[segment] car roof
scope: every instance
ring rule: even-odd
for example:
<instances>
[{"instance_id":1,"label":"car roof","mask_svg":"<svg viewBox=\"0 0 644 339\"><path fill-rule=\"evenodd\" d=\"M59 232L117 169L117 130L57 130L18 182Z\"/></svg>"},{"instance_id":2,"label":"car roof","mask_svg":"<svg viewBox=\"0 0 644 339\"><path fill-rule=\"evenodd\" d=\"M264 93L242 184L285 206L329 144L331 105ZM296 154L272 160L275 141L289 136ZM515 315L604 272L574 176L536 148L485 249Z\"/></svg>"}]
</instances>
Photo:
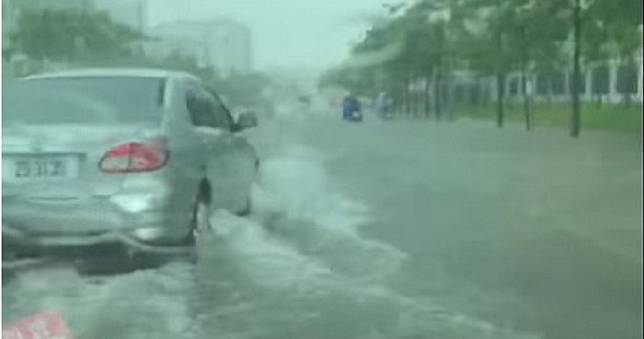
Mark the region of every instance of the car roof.
<instances>
[{"instance_id":1,"label":"car roof","mask_svg":"<svg viewBox=\"0 0 644 339\"><path fill-rule=\"evenodd\" d=\"M89 68L87 69L78 69L44 73L30 76L23 78L23 80L40 79L65 78L74 77L145 77L168 78L189 78L195 80L199 80L194 76L185 72L173 71L161 69L147 68L95 68L93 69Z\"/></svg>"}]
</instances>

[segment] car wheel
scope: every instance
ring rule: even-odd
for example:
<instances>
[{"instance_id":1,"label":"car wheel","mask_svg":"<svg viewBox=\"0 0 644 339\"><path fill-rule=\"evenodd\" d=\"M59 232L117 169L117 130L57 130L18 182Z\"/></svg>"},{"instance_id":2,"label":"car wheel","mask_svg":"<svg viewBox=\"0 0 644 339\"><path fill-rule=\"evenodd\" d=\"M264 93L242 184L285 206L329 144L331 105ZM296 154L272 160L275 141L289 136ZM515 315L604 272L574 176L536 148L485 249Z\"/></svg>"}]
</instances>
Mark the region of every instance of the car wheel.
<instances>
[{"instance_id":1,"label":"car wheel","mask_svg":"<svg viewBox=\"0 0 644 339\"><path fill-rule=\"evenodd\" d=\"M244 209L238 212L237 215L242 217L249 216L252 212L253 208L252 199L252 186L249 190L249 194L247 198L246 204ZM255 159L254 170L254 179L257 180L260 173L260 169L261 163L259 159Z\"/></svg>"},{"instance_id":2,"label":"car wheel","mask_svg":"<svg viewBox=\"0 0 644 339\"><path fill-rule=\"evenodd\" d=\"M250 195L247 200L245 208L241 211L236 214L241 217L245 217L250 215L252 211L252 201Z\"/></svg>"},{"instance_id":3,"label":"car wheel","mask_svg":"<svg viewBox=\"0 0 644 339\"><path fill-rule=\"evenodd\" d=\"M212 227L210 223L210 204L202 194L200 194L195 204L193 214L192 223L190 228L189 243L194 245L199 237L211 231Z\"/></svg>"}]
</instances>

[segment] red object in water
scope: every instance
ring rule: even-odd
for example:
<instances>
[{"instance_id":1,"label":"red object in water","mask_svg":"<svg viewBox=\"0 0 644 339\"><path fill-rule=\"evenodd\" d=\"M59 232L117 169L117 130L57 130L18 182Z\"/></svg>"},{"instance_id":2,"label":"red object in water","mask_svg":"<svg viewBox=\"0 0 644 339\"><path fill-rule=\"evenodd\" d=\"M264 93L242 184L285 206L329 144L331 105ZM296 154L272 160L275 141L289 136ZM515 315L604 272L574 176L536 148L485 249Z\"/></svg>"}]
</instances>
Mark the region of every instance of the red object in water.
<instances>
[{"instance_id":1,"label":"red object in water","mask_svg":"<svg viewBox=\"0 0 644 339\"><path fill-rule=\"evenodd\" d=\"M39 313L3 326L2 331L2 339L73 339L72 335L60 314L52 313Z\"/></svg>"}]
</instances>

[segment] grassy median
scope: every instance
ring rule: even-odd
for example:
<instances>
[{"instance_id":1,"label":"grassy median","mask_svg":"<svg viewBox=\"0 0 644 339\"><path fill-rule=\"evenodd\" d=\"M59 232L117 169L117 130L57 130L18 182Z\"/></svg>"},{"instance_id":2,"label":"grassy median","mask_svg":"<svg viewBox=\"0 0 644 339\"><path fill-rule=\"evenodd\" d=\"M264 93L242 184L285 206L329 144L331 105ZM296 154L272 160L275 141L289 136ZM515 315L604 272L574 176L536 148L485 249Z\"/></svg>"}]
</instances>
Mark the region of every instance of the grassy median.
<instances>
[{"instance_id":1,"label":"grassy median","mask_svg":"<svg viewBox=\"0 0 644 339\"><path fill-rule=\"evenodd\" d=\"M642 119L642 105L638 103L627 104L605 104L590 103L582 105L582 129L602 130L633 133L641 133ZM531 106L533 114L534 127L558 127L569 128L572 107L568 104L556 104L536 103ZM480 105L478 106L459 106L455 108L454 113L457 118L464 118L490 120L496 120L496 105ZM518 103L506 104L505 121L516 123L523 123L525 119L522 105Z\"/></svg>"}]
</instances>

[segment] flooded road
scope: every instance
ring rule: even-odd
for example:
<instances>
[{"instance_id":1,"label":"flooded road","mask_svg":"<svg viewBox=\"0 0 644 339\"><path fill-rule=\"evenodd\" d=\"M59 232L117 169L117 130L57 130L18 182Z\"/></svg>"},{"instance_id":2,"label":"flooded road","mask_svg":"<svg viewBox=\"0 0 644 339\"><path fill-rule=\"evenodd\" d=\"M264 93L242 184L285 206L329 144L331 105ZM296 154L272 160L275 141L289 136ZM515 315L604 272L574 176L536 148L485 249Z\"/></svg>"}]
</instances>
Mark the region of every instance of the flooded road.
<instances>
[{"instance_id":1,"label":"flooded road","mask_svg":"<svg viewBox=\"0 0 644 339\"><path fill-rule=\"evenodd\" d=\"M249 133L263 158L260 176L254 191L254 210L250 218L240 218L219 210L212 215L213 232L199 242L197 265L179 262L157 269L105 277L81 276L68 267L54 267L24 271L3 285L3 321L42 311L60 311L78 338L178 338L312 338L383 339L464 338L634 338L641 336L641 143L637 137L588 133L578 140L569 139L562 130L538 130L530 134L511 126L501 131L489 126L465 122L442 124L408 121L378 122L350 125L330 118L293 116L268 122Z\"/></svg>"}]
</instances>

